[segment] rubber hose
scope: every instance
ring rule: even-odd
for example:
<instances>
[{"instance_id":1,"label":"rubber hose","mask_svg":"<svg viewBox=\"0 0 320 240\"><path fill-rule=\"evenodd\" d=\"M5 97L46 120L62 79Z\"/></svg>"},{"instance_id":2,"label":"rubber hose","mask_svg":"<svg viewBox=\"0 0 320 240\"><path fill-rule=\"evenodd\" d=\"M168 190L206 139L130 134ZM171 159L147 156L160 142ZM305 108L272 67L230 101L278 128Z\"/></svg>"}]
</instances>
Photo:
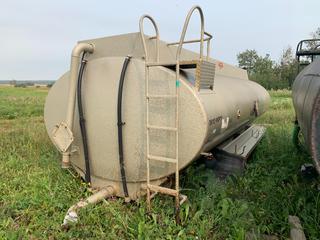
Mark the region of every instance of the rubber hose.
<instances>
[{"instance_id":1,"label":"rubber hose","mask_svg":"<svg viewBox=\"0 0 320 240\"><path fill-rule=\"evenodd\" d=\"M124 164L123 143L123 129L124 122L122 122L122 100L123 88L125 76L126 71L131 58L130 56L127 56L124 61L122 69L119 83L118 94L117 115L118 135L119 156L119 160L121 177L123 188L123 190L126 198L127 197L129 196L128 192L126 176L125 168Z\"/></svg>"},{"instance_id":2,"label":"rubber hose","mask_svg":"<svg viewBox=\"0 0 320 240\"><path fill-rule=\"evenodd\" d=\"M89 154L88 145L87 134L85 120L83 111L82 96L82 81L83 75L87 61L86 59L85 61L85 53L86 55L85 51L82 56L80 68L78 77L77 92L77 99L79 116L79 120L81 133L82 137L83 147L85 162L85 180L87 183L91 183L90 164Z\"/></svg>"}]
</instances>

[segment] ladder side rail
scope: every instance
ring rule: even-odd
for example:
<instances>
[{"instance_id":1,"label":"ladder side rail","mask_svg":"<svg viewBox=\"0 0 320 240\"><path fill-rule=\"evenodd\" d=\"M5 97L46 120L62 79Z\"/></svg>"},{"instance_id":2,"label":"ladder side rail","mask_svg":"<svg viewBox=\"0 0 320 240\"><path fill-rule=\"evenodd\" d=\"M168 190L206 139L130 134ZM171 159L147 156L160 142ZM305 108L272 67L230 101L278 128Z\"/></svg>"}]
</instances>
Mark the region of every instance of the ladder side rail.
<instances>
[{"instance_id":1,"label":"ladder side rail","mask_svg":"<svg viewBox=\"0 0 320 240\"><path fill-rule=\"evenodd\" d=\"M177 51L176 60L179 61L180 59L181 52L183 43L185 38L186 32L192 15L195 10L198 10L200 17L201 22L200 41L200 60L202 60L203 56L203 51L204 33L204 16L202 10L199 6L195 5L197 6L192 7L187 16L185 21L181 35L180 40Z\"/></svg>"},{"instance_id":2,"label":"ladder side rail","mask_svg":"<svg viewBox=\"0 0 320 240\"><path fill-rule=\"evenodd\" d=\"M139 21L140 34L142 41L143 46L145 55L145 62L146 60L145 69L145 87L146 109L145 130L146 138L146 150L147 172L147 204L149 212L151 209L151 195L149 186L150 184L150 164L148 156L150 155L149 130L148 126L149 124L149 71L149 67L147 64L148 59L149 59L144 33L143 22L144 24L144 19L148 19L152 24L155 30L156 35L149 38L151 40L155 39L156 41L156 61L159 62L159 31L157 25L155 21L151 16L147 15L142 15Z\"/></svg>"},{"instance_id":3,"label":"ladder side rail","mask_svg":"<svg viewBox=\"0 0 320 240\"><path fill-rule=\"evenodd\" d=\"M156 61L159 62L159 38L160 40L159 31L157 25L155 21L151 16L147 15L142 15L139 21L139 23L140 33L142 41L145 54L145 60L148 61L148 53L145 38L144 34L144 30L143 25L144 19L149 19L153 26L155 30L156 35L152 37L148 38L151 39L156 39Z\"/></svg>"},{"instance_id":4,"label":"ladder side rail","mask_svg":"<svg viewBox=\"0 0 320 240\"><path fill-rule=\"evenodd\" d=\"M175 92L176 96L175 121L175 126L177 130L176 134L175 135L176 139L175 144L176 142L175 151L176 164L175 175L175 189L177 192L177 194L175 198L176 210L176 221L179 222L179 213L180 205L179 192L180 194L179 185L179 148L178 150L179 144L179 98L180 72L180 64L179 60L177 60L176 64L176 75Z\"/></svg>"},{"instance_id":5,"label":"ladder side rail","mask_svg":"<svg viewBox=\"0 0 320 240\"><path fill-rule=\"evenodd\" d=\"M210 46L211 42L209 39L206 44L207 44L207 49L206 60L209 61L211 48Z\"/></svg>"},{"instance_id":6,"label":"ladder side rail","mask_svg":"<svg viewBox=\"0 0 320 240\"><path fill-rule=\"evenodd\" d=\"M206 41L207 47L207 53L206 60L209 61L211 48L211 40L213 37L210 33L206 32L203 33L207 36L209 37L205 39L209 39Z\"/></svg>"},{"instance_id":7,"label":"ladder side rail","mask_svg":"<svg viewBox=\"0 0 320 240\"><path fill-rule=\"evenodd\" d=\"M147 203L148 211L151 211L151 207L150 188L149 189L150 182L150 166L149 157L148 157L150 154L149 149L150 151L149 142L149 127L148 129L149 121L149 78L149 68L146 64L145 66L145 88L146 106L146 120L145 124L146 128L145 127L146 139L146 152L147 170Z\"/></svg>"}]
</instances>

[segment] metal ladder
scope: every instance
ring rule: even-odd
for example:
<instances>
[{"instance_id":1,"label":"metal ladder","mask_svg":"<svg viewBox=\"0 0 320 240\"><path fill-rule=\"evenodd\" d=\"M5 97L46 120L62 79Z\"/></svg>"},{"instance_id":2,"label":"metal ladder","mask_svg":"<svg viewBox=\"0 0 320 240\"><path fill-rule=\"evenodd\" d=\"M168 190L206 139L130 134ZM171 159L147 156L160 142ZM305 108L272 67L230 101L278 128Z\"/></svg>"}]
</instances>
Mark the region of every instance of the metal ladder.
<instances>
[{"instance_id":1,"label":"metal ladder","mask_svg":"<svg viewBox=\"0 0 320 240\"><path fill-rule=\"evenodd\" d=\"M203 45L204 41L207 41L207 59L209 58L210 52L210 41L212 36L204 31L204 20L202 11L199 6L194 6L189 12L186 18L182 33L179 42L169 43L168 46L173 45L178 45L176 57L176 62L159 62L159 33L158 28L153 18L148 15L143 15L140 19L139 25L141 37L145 54L145 81L146 113L146 130L147 152L146 156L147 168L147 202L148 210L151 211L151 198L155 195L150 193L161 193L175 197L175 205L176 221L179 222L179 213L180 205L186 200L186 196L180 195L179 182L179 97L180 75L180 69L198 68L199 63L202 63L203 53ZM150 78L149 73L150 67L160 67L158 66L165 67L175 68L176 77L175 90L175 94L167 95L153 95L149 94L149 84ZM175 127L166 126L150 125L149 118L149 104L150 100L155 98L160 99L170 99L175 102ZM153 155L150 152L150 129L154 130L165 131L170 131L175 133L175 158L171 158ZM150 184L150 161L168 162L175 165L175 188L173 189ZM156 35L148 38L151 40L156 40L156 61L154 62L149 61L148 53L143 28L143 23L144 19L148 19L153 25ZM195 10L198 10L201 20L201 35L200 39L194 40L184 41L190 18ZM200 56L199 60L181 61L180 58L183 43L195 43L200 41ZM200 87L200 83L194 85L198 90ZM204 35L208 35L208 38L204 39Z\"/></svg>"}]
</instances>

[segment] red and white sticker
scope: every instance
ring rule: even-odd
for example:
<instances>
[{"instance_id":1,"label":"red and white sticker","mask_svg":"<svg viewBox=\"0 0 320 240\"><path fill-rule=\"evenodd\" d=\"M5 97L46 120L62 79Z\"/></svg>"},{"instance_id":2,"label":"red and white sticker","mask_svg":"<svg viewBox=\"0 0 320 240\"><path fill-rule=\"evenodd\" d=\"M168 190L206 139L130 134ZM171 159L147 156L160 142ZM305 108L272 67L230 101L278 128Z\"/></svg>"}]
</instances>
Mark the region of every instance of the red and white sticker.
<instances>
[{"instance_id":1,"label":"red and white sticker","mask_svg":"<svg viewBox=\"0 0 320 240\"><path fill-rule=\"evenodd\" d=\"M218 65L218 66L221 70L224 66L224 63L223 62L219 62Z\"/></svg>"}]
</instances>

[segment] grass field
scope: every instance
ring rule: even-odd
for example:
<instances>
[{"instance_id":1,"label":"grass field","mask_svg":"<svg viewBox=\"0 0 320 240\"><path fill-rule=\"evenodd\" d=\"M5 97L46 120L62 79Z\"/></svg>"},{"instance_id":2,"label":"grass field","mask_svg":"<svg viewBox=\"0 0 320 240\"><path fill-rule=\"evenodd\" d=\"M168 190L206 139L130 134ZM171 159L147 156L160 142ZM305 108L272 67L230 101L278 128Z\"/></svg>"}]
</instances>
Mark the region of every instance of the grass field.
<instances>
[{"instance_id":1,"label":"grass field","mask_svg":"<svg viewBox=\"0 0 320 240\"><path fill-rule=\"evenodd\" d=\"M181 213L182 225L176 227L173 215L172 200L167 197L158 196L153 200L154 212L150 217L146 215L144 199L137 203L125 203L120 199L113 199L80 211L80 221L67 232L61 230L60 225L67 210L75 201L90 195L84 183L79 178L60 168L60 156L48 139L43 120L43 106L47 92L45 89L25 88L8 88L0 88L0 239L175 239L245 239L246 232L253 232L260 239L259 233L275 235L282 239L287 239L289 235L288 215L297 215L301 221L308 239L320 239L320 202L319 179L304 179L299 172L301 164L312 161L306 153L297 152L291 141L292 125L294 114L289 91L271 91L272 103L269 111L257 121L268 127L266 135L250 159L244 176L230 176L224 184L215 179L211 171L194 163L183 172L181 182L183 193L188 195L189 202L183 205Z\"/></svg>"}]
</instances>

